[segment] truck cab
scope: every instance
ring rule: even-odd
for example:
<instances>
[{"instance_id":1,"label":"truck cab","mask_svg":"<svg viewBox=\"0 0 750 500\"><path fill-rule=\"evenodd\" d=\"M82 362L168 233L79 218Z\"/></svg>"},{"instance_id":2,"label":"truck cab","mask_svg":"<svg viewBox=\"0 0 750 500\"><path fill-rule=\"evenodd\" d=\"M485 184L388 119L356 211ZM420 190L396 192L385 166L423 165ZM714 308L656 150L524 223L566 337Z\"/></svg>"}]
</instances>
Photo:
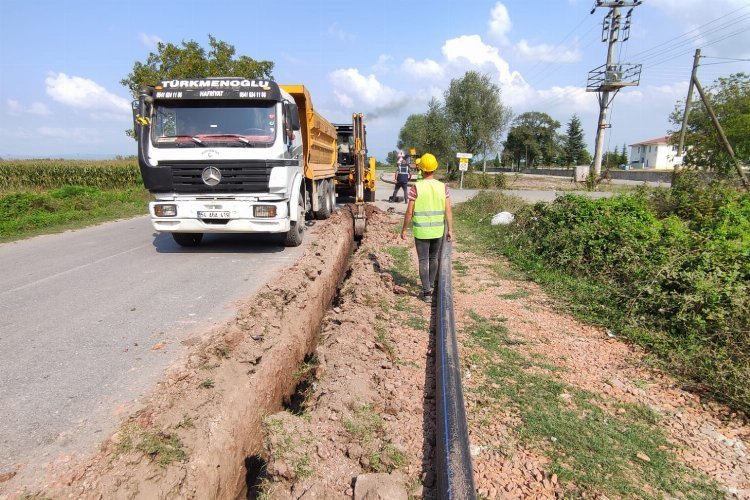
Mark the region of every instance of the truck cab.
<instances>
[{"instance_id":1,"label":"truck cab","mask_svg":"<svg viewBox=\"0 0 750 500\"><path fill-rule=\"evenodd\" d=\"M144 183L155 198L148 207L154 229L172 234L178 244L189 247L199 244L204 233L286 233L286 244L293 246L301 244L306 210L303 149L299 111L293 97L272 81L230 77L169 80L145 89L134 105L134 115L138 144L138 159Z\"/></svg>"}]
</instances>

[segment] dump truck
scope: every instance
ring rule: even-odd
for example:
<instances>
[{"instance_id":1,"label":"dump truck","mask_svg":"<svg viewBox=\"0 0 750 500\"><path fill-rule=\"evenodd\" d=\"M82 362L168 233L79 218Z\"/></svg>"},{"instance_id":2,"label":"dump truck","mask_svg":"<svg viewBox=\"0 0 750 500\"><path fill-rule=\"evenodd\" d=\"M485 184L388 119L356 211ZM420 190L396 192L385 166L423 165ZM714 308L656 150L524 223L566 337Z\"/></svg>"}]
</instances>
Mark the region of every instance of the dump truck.
<instances>
[{"instance_id":1,"label":"dump truck","mask_svg":"<svg viewBox=\"0 0 750 500\"><path fill-rule=\"evenodd\" d=\"M315 110L308 90L302 85L279 85L271 80L223 77L167 80L143 89L133 111L138 147L138 161L144 183L155 199L148 204L153 229L171 235L180 246L198 246L205 233L283 233L286 246L299 246L303 240L306 218L328 218L335 207L336 129Z\"/></svg>"}]
</instances>

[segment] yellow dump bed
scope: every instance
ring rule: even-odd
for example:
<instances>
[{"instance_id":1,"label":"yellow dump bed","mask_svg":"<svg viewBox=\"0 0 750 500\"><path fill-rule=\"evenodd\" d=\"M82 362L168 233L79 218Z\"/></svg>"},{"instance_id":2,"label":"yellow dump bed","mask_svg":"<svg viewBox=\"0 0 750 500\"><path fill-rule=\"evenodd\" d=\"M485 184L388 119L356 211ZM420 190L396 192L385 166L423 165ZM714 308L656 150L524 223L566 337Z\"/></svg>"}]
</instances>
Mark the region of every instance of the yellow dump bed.
<instances>
[{"instance_id":1,"label":"yellow dump bed","mask_svg":"<svg viewBox=\"0 0 750 500\"><path fill-rule=\"evenodd\" d=\"M306 178L311 179L329 178L335 176L335 169L337 153L336 148L336 142L337 136L335 128L331 123L314 110L309 92L303 85L281 85L282 89L289 93L294 99L299 111L303 144L304 164L305 162L304 173Z\"/></svg>"}]
</instances>

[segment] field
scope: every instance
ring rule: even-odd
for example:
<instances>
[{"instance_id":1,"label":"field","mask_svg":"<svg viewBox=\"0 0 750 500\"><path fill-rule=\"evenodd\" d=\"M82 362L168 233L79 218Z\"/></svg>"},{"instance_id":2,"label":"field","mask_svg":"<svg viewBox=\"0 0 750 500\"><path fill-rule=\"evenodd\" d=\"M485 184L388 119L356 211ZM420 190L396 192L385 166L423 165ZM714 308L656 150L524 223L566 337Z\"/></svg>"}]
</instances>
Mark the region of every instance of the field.
<instances>
[{"instance_id":1,"label":"field","mask_svg":"<svg viewBox=\"0 0 750 500\"><path fill-rule=\"evenodd\" d=\"M143 187L137 163L133 160L82 161L72 160L24 160L20 161L0 161L0 243L44 233L56 232L121 218L145 214L150 195Z\"/></svg>"}]
</instances>

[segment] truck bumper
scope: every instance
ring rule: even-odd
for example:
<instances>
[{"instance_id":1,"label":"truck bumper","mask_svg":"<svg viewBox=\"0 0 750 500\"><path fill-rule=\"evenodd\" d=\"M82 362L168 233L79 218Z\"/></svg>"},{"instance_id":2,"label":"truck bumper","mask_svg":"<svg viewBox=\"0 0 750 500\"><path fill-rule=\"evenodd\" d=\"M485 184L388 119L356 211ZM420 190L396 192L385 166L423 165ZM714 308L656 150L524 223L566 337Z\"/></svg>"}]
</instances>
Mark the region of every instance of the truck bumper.
<instances>
[{"instance_id":1,"label":"truck bumper","mask_svg":"<svg viewBox=\"0 0 750 500\"><path fill-rule=\"evenodd\" d=\"M149 203L149 212L154 229L161 232L214 233L283 233L290 230L290 222L288 210L288 202L280 201L210 200L193 200L187 201L157 200ZM166 205L177 206L177 215L173 217L159 217L155 215L155 205ZM254 206L272 206L276 208L276 217L254 217ZM199 218L199 212L228 213L229 218Z\"/></svg>"}]
</instances>

